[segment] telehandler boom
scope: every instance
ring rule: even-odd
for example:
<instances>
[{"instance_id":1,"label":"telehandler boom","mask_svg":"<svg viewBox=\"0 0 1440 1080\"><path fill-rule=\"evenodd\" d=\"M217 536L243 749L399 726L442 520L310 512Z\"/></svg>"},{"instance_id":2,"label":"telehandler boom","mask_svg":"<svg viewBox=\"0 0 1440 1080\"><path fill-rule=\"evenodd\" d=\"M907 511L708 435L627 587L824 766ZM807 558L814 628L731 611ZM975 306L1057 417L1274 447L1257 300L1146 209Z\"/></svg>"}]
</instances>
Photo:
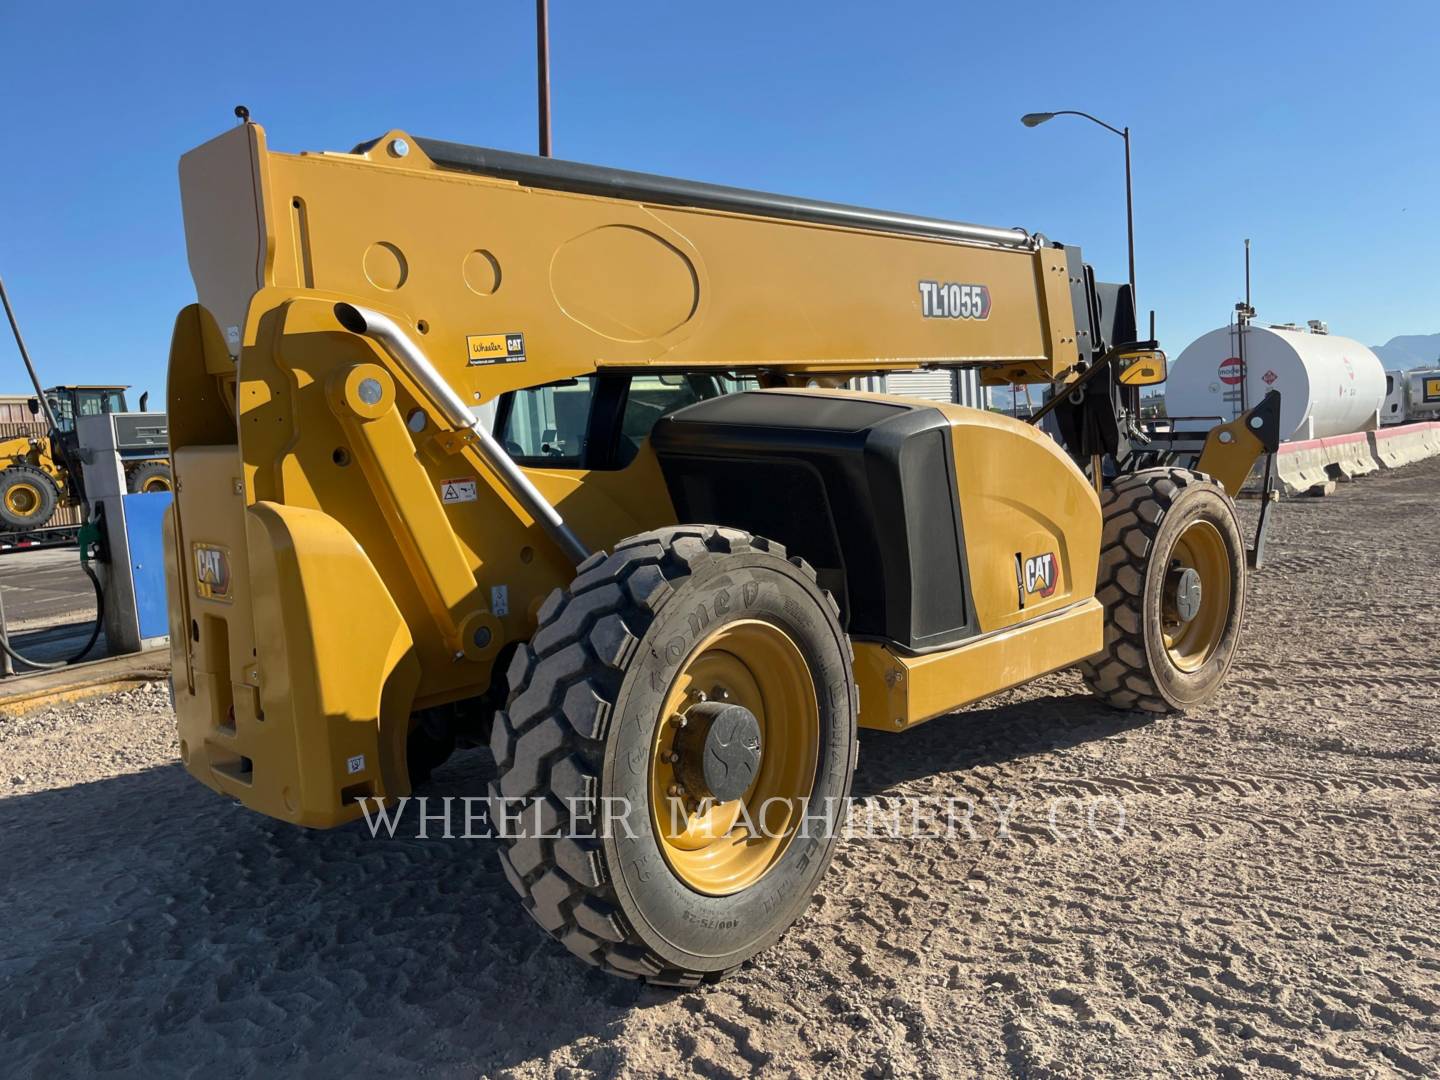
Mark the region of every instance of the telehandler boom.
<instances>
[{"instance_id":1,"label":"telehandler boom","mask_svg":"<svg viewBox=\"0 0 1440 1080\"><path fill-rule=\"evenodd\" d=\"M362 801L402 798L461 741L487 741L496 761L489 805L506 875L537 922L576 954L615 973L681 986L720 976L775 940L807 905L832 855L856 759L856 725L899 731L1053 670L1079 664L1093 690L1114 706L1163 712L1201 704L1218 690L1236 652L1247 558L1222 472L1232 491L1274 439L1265 405L1210 434L1195 469L1120 470L1146 438L1136 422L1137 387L1164 379L1164 354L1137 336L1129 287L1098 284L1077 250L1028 233L855 208L469 147L391 132L348 153L272 153L262 128L247 122L184 156L180 169L190 263L199 299L176 320L168 389L176 500L169 522L171 636L181 757L194 777L256 810L303 826L332 827L360 816ZM987 383L1045 383L1054 389L1046 431L994 413L842 389L855 376L922 367L976 366Z\"/></svg>"}]
</instances>

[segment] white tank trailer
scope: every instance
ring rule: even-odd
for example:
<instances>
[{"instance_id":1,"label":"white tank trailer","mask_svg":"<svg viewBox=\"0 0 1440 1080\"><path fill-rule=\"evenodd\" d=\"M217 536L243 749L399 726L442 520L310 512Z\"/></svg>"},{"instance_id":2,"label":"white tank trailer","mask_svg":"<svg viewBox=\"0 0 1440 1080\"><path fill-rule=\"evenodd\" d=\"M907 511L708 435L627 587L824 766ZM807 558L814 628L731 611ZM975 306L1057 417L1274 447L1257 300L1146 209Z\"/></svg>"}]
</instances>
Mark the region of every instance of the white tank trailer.
<instances>
[{"instance_id":1,"label":"white tank trailer","mask_svg":"<svg viewBox=\"0 0 1440 1080\"><path fill-rule=\"evenodd\" d=\"M1252 323L1242 328L1237 324L1213 330L1192 342L1172 364L1165 391L1166 412L1183 429L1182 417L1207 417L1229 421L1261 400L1269 389L1281 391L1281 440L1298 441L1377 429L1387 388L1383 366L1371 349L1349 338L1328 334L1318 322L1310 331L1294 326L1263 326ZM1243 331L1244 366L1240 361Z\"/></svg>"},{"instance_id":2,"label":"white tank trailer","mask_svg":"<svg viewBox=\"0 0 1440 1080\"><path fill-rule=\"evenodd\" d=\"M1431 422L1440 420L1440 368L1412 370L1406 374L1408 384L1405 411L1409 422Z\"/></svg>"}]
</instances>

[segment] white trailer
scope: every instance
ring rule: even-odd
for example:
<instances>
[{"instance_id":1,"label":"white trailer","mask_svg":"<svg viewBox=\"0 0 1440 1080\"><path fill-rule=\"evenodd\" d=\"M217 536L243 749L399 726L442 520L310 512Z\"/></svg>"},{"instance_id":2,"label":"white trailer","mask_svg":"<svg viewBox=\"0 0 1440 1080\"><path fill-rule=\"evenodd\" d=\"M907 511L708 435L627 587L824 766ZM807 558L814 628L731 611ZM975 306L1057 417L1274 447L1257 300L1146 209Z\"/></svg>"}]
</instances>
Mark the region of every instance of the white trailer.
<instances>
[{"instance_id":1,"label":"white trailer","mask_svg":"<svg viewBox=\"0 0 1440 1080\"><path fill-rule=\"evenodd\" d=\"M1440 420L1440 368L1412 370L1407 373L1407 397L1405 408L1408 422L1423 422Z\"/></svg>"}]
</instances>

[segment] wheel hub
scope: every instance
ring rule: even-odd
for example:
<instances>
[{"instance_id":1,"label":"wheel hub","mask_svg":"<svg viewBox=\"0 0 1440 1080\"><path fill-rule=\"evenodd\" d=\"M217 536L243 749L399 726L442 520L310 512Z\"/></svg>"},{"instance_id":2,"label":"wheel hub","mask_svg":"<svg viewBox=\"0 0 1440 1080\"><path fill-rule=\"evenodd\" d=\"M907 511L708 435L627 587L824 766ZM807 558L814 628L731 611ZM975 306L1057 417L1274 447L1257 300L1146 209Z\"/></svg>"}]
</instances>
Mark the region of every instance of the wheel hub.
<instances>
[{"instance_id":1,"label":"wheel hub","mask_svg":"<svg viewBox=\"0 0 1440 1080\"><path fill-rule=\"evenodd\" d=\"M27 516L34 512L40 503L39 491L28 483L17 483L8 490L5 497L7 506L14 514Z\"/></svg>"},{"instance_id":2,"label":"wheel hub","mask_svg":"<svg viewBox=\"0 0 1440 1080\"><path fill-rule=\"evenodd\" d=\"M781 858L801 826L805 804L816 782L820 718L818 693L806 657L787 632L769 621L745 618L724 624L697 643L679 668L660 708L652 743L649 789L652 823L664 859L677 878L697 893L714 896L732 895L758 882Z\"/></svg>"},{"instance_id":3,"label":"wheel hub","mask_svg":"<svg viewBox=\"0 0 1440 1080\"><path fill-rule=\"evenodd\" d=\"M1200 574L1193 568L1180 566L1171 570L1167 581L1169 605L1181 623L1190 623L1200 611L1202 599L1202 580Z\"/></svg>"},{"instance_id":4,"label":"wheel hub","mask_svg":"<svg viewBox=\"0 0 1440 1080\"><path fill-rule=\"evenodd\" d=\"M743 705L718 701L705 701L692 706L685 714L685 721L677 735L675 745L677 777L689 797L699 800L708 798L723 803L740 797L749 788L760 769L762 754L760 725L755 715Z\"/></svg>"},{"instance_id":5,"label":"wheel hub","mask_svg":"<svg viewBox=\"0 0 1440 1080\"><path fill-rule=\"evenodd\" d=\"M1182 672L1198 672L1213 656L1224 636L1230 612L1230 594L1233 581L1226 541L1213 522L1201 519L1190 523L1176 539L1164 581L1161 616L1164 645L1171 662Z\"/></svg>"}]
</instances>

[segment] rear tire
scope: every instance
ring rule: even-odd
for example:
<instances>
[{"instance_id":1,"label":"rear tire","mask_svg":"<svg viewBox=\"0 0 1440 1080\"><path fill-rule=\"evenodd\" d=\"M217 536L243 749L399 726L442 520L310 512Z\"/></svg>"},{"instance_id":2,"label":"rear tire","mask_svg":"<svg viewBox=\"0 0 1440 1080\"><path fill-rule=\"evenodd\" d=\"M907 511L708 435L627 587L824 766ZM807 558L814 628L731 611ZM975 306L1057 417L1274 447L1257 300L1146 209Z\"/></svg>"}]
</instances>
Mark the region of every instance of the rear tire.
<instances>
[{"instance_id":1,"label":"rear tire","mask_svg":"<svg viewBox=\"0 0 1440 1080\"><path fill-rule=\"evenodd\" d=\"M8 467L0 472L0 518L10 530L24 532L41 528L49 522L59 502L58 490L53 480L40 469L27 465Z\"/></svg>"},{"instance_id":2,"label":"rear tire","mask_svg":"<svg viewBox=\"0 0 1440 1080\"><path fill-rule=\"evenodd\" d=\"M1218 692L1237 651L1243 614L1246 554L1232 502L1221 486L1203 474L1180 468L1156 468L1120 476L1103 495L1104 529L1096 596L1106 607L1105 649L1079 666L1089 687L1114 708L1164 713L1196 707ZM1199 588L1182 600L1178 593L1187 585Z\"/></svg>"},{"instance_id":3,"label":"rear tire","mask_svg":"<svg viewBox=\"0 0 1440 1080\"><path fill-rule=\"evenodd\" d=\"M131 493L146 493L170 491L174 488L171 469L168 463L156 461L141 464L129 472L127 479L127 485Z\"/></svg>"},{"instance_id":4,"label":"rear tire","mask_svg":"<svg viewBox=\"0 0 1440 1080\"><path fill-rule=\"evenodd\" d=\"M614 974L666 985L690 986L717 979L775 941L806 908L835 848L855 763L858 703L848 642L832 598L817 586L813 569L778 545L729 528L688 525L642 534L588 559L570 586L552 593L540 610L539 629L511 662L509 707L496 716L491 743L500 776L491 786L491 818L507 844L500 857L505 874L534 920L577 956ZM803 820L771 848L732 829L715 848L719 870L695 861L676 849L676 833L659 815L651 796L673 790L669 768L680 769L667 733L680 716L710 716L750 695L757 684L773 687L759 705L758 762L746 793L713 809L749 802L777 777L801 777L808 801ZM755 644L755 682L735 668L736 694L717 686L705 713L698 682L716 683L712 658L729 665ZM734 634L734 655L709 643ZM785 687L812 686L811 695L793 699ZM798 804L785 794L781 815ZM764 863L744 863L763 849Z\"/></svg>"}]
</instances>

